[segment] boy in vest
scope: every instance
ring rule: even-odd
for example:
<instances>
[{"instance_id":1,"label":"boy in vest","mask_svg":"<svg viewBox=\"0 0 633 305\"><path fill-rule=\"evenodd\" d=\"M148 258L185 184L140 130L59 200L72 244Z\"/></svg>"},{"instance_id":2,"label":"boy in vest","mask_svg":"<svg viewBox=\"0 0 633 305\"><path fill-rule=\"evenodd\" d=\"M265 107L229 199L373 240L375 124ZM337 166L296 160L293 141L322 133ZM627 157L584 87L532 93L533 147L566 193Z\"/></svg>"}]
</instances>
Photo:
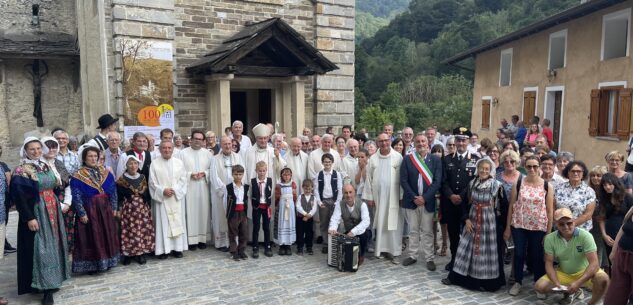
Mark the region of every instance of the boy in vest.
<instances>
[{"instance_id":1,"label":"boy in vest","mask_svg":"<svg viewBox=\"0 0 633 305\"><path fill-rule=\"evenodd\" d=\"M333 155L329 153L324 153L321 158L323 169L319 172L315 178L316 189L314 193L315 199L319 206L319 216L321 237L327 237L329 224L336 205L337 205L341 202L342 194L342 187L343 177L336 171L332 169L334 161ZM328 253L327 243L322 249L322 253Z\"/></svg>"},{"instance_id":2,"label":"boy in vest","mask_svg":"<svg viewBox=\"0 0 633 305\"><path fill-rule=\"evenodd\" d=\"M233 182L226 186L225 201L224 203L227 208L227 218L229 229L230 252L232 258L237 261L248 258L244 251L246 246L247 238L247 226L246 205L248 201L248 193L249 185L242 185L242 178L244 174L244 168L240 165L235 165L232 169ZM236 237L238 238L236 243Z\"/></svg>"},{"instance_id":3,"label":"boy in vest","mask_svg":"<svg viewBox=\"0 0 633 305\"><path fill-rule=\"evenodd\" d=\"M314 185L312 180L307 179L303 181L302 186L303 192L296 203L297 220L296 221L296 232L297 236L296 240L297 246L297 255L303 255L303 248L305 244L309 255L313 255L313 238L314 234L313 225L314 222L313 217L317 211L317 206L315 203L315 197L312 195L313 191Z\"/></svg>"},{"instance_id":4,"label":"boy in vest","mask_svg":"<svg viewBox=\"0 0 633 305\"><path fill-rule=\"evenodd\" d=\"M260 220L264 235L265 250L264 253L268 258L273 256L270 239L270 221L272 213L271 207L272 199L272 179L267 176L267 163L263 161L256 162L256 170L257 178L251 179L251 187L252 219L253 229L252 234L253 258L257 259L259 257L258 250L259 241L258 241L260 226Z\"/></svg>"},{"instance_id":5,"label":"boy in vest","mask_svg":"<svg viewBox=\"0 0 633 305\"><path fill-rule=\"evenodd\" d=\"M345 234L350 237L358 236L360 245L360 251L359 264L363 263L368 241L371 239L371 230L368 230L370 220L368 208L366 204L356 197L355 191L352 185L348 184L343 187L343 201L335 205L335 209L329 223L329 228L328 233L332 235L340 233Z\"/></svg>"}]
</instances>

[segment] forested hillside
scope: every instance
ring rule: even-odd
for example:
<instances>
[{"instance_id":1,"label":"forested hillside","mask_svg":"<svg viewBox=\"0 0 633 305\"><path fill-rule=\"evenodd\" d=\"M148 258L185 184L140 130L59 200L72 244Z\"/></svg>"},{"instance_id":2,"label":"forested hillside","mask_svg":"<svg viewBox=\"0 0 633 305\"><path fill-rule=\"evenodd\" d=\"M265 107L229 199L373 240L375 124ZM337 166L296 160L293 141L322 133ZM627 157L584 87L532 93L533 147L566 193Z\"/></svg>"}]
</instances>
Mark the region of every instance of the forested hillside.
<instances>
[{"instance_id":1,"label":"forested hillside","mask_svg":"<svg viewBox=\"0 0 633 305\"><path fill-rule=\"evenodd\" d=\"M379 29L389 24L389 21L394 18L397 14L401 13L407 9L410 0L357 0L356 13L356 37L357 41L361 41L366 38L372 37Z\"/></svg>"},{"instance_id":2,"label":"forested hillside","mask_svg":"<svg viewBox=\"0 0 633 305\"><path fill-rule=\"evenodd\" d=\"M379 29L374 36L358 42L356 48L356 125L366 127L371 131L381 130L383 122L393 122L396 128L411 126L418 130L432 124L441 127L470 126L472 91L472 72L440 64L441 61L459 52L478 45L561 11L579 4L577 0L411 0L408 9L391 20L388 25ZM394 3L399 1L384 1L374 0L366 2L358 0L357 10L370 2ZM473 62L465 61L460 65L473 68Z\"/></svg>"}]
</instances>

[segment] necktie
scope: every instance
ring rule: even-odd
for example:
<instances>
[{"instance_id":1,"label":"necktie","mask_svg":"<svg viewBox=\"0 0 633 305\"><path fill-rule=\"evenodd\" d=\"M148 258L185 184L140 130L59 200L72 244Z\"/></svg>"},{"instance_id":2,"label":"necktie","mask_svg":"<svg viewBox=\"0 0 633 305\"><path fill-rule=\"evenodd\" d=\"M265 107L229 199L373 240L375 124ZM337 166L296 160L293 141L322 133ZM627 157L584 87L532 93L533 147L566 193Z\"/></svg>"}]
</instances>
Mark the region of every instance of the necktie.
<instances>
[{"instance_id":1,"label":"necktie","mask_svg":"<svg viewBox=\"0 0 633 305\"><path fill-rule=\"evenodd\" d=\"M144 156L143 152L141 152L139 153L138 154L139 159L142 163L143 161L143 154Z\"/></svg>"},{"instance_id":2,"label":"necktie","mask_svg":"<svg viewBox=\"0 0 633 305\"><path fill-rule=\"evenodd\" d=\"M458 161L462 161L463 158L460 154L458 157Z\"/></svg>"}]
</instances>

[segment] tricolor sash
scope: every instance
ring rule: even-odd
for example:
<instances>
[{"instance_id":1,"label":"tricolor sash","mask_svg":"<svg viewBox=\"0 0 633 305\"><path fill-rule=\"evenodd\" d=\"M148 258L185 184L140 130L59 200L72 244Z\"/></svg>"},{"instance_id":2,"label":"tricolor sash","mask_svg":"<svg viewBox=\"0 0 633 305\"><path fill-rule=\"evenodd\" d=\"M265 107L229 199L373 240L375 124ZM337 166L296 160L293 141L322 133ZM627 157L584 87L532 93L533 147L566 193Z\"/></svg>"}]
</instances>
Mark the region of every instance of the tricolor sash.
<instances>
[{"instance_id":1,"label":"tricolor sash","mask_svg":"<svg viewBox=\"0 0 633 305\"><path fill-rule=\"evenodd\" d=\"M409 158L410 158L413 164L423 178L427 186L431 185L433 177L433 176L430 170L427 166L424 160L417 151L413 153L409 154Z\"/></svg>"}]
</instances>

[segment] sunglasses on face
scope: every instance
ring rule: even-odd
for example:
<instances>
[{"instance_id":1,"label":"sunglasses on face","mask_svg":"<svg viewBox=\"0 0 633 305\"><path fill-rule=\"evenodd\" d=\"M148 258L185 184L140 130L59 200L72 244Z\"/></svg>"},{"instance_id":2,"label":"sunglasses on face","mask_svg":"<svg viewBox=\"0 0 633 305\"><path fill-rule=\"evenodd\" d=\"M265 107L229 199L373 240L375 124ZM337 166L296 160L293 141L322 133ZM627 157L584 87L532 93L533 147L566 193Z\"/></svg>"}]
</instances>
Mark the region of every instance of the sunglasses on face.
<instances>
[{"instance_id":1,"label":"sunglasses on face","mask_svg":"<svg viewBox=\"0 0 633 305\"><path fill-rule=\"evenodd\" d=\"M535 170L539 168L539 165L526 165L525 168L527 169L531 169Z\"/></svg>"},{"instance_id":2,"label":"sunglasses on face","mask_svg":"<svg viewBox=\"0 0 633 305\"><path fill-rule=\"evenodd\" d=\"M562 227L566 227L564 226L571 227L573 225L573 221L569 221L565 222L559 222L558 221L557 226Z\"/></svg>"}]
</instances>

